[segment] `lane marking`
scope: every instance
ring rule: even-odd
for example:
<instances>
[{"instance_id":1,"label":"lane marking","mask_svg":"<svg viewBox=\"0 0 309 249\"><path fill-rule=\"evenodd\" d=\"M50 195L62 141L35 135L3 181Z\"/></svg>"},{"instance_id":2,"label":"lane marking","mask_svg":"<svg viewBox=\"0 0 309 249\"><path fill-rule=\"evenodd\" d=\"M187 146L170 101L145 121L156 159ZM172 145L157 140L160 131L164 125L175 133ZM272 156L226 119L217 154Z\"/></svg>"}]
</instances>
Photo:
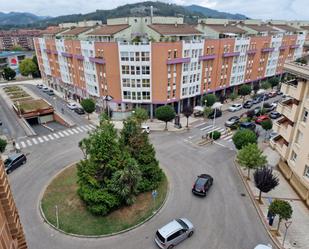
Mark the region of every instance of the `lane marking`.
<instances>
[{"instance_id":1,"label":"lane marking","mask_svg":"<svg viewBox=\"0 0 309 249\"><path fill-rule=\"evenodd\" d=\"M213 127L213 125L209 125L205 127L200 129L202 131L206 130L212 127Z\"/></svg>"},{"instance_id":2,"label":"lane marking","mask_svg":"<svg viewBox=\"0 0 309 249\"><path fill-rule=\"evenodd\" d=\"M75 128L81 132L84 132L84 130L83 130L79 127L77 127Z\"/></svg>"},{"instance_id":3,"label":"lane marking","mask_svg":"<svg viewBox=\"0 0 309 249\"><path fill-rule=\"evenodd\" d=\"M52 140L54 140L54 137L50 134L47 136Z\"/></svg>"},{"instance_id":4,"label":"lane marking","mask_svg":"<svg viewBox=\"0 0 309 249\"><path fill-rule=\"evenodd\" d=\"M34 138L32 138L32 140L34 144L38 144L38 141Z\"/></svg>"},{"instance_id":5,"label":"lane marking","mask_svg":"<svg viewBox=\"0 0 309 249\"><path fill-rule=\"evenodd\" d=\"M72 135L74 135L74 132L70 129L68 129L67 132L68 132Z\"/></svg>"},{"instance_id":6,"label":"lane marking","mask_svg":"<svg viewBox=\"0 0 309 249\"><path fill-rule=\"evenodd\" d=\"M77 134L79 134L79 131L74 128L73 127L72 131Z\"/></svg>"},{"instance_id":7,"label":"lane marking","mask_svg":"<svg viewBox=\"0 0 309 249\"><path fill-rule=\"evenodd\" d=\"M65 131L62 131L64 135L69 136L70 134Z\"/></svg>"},{"instance_id":8,"label":"lane marking","mask_svg":"<svg viewBox=\"0 0 309 249\"><path fill-rule=\"evenodd\" d=\"M205 122L200 124L199 124L193 127L193 128L197 128L202 126L208 123Z\"/></svg>"},{"instance_id":9,"label":"lane marking","mask_svg":"<svg viewBox=\"0 0 309 249\"><path fill-rule=\"evenodd\" d=\"M97 127L91 124L88 125L94 129Z\"/></svg>"},{"instance_id":10,"label":"lane marking","mask_svg":"<svg viewBox=\"0 0 309 249\"><path fill-rule=\"evenodd\" d=\"M57 133L62 137L64 137L64 134L60 131Z\"/></svg>"},{"instance_id":11,"label":"lane marking","mask_svg":"<svg viewBox=\"0 0 309 249\"><path fill-rule=\"evenodd\" d=\"M25 148L26 148L26 144L22 141L23 142L20 142L22 147Z\"/></svg>"},{"instance_id":12,"label":"lane marking","mask_svg":"<svg viewBox=\"0 0 309 249\"><path fill-rule=\"evenodd\" d=\"M86 124L86 128L89 128L87 129L92 130L93 128L91 126L87 125Z\"/></svg>"},{"instance_id":13,"label":"lane marking","mask_svg":"<svg viewBox=\"0 0 309 249\"><path fill-rule=\"evenodd\" d=\"M28 140L26 141L29 146L32 146L32 144L30 140Z\"/></svg>"},{"instance_id":14,"label":"lane marking","mask_svg":"<svg viewBox=\"0 0 309 249\"><path fill-rule=\"evenodd\" d=\"M84 126L81 127L84 131L88 131L89 130L84 127Z\"/></svg>"},{"instance_id":15,"label":"lane marking","mask_svg":"<svg viewBox=\"0 0 309 249\"><path fill-rule=\"evenodd\" d=\"M49 140L46 136L42 136L45 141L49 141Z\"/></svg>"},{"instance_id":16,"label":"lane marking","mask_svg":"<svg viewBox=\"0 0 309 249\"><path fill-rule=\"evenodd\" d=\"M16 148L19 149L20 149L20 145L17 143L16 144Z\"/></svg>"},{"instance_id":17,"label":"lane marking","mask_svg":"<svg viewBox=\"0 0 309 249\"><path fill-rule=\"evenodd\" d=\"M55 133L53 134L56 139L58 139L60 137Z\"/></svg>"},{"instance_id":18,"label":"lane marking","mask_svg":"<svg viewBox=\"0 0 309 249\"><path fill-rule=\"evenodd\" d=\"M40 137L38 137L39 142L42 143L45 141Z\"/></svg>"}]
</instances>

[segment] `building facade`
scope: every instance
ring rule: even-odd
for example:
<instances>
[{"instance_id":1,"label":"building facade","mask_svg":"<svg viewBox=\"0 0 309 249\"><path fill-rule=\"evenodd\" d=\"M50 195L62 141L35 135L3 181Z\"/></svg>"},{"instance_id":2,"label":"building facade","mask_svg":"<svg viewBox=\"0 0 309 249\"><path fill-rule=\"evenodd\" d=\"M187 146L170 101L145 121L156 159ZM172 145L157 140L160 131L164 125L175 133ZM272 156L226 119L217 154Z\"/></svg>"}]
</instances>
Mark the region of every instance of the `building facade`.
<instances>
[{"instance_id":1,"label":"building facade","mask_svg":"<svg viewBox=\"0 0 309 249\"><path fill-rule=\"evenodd\" d=\"M291 62L284 65L284 70L289 74L287 79L282 83L281 90L288 98L278 104L277 111L281 113L282 117L277 121L274 124L273 130L280 134L271 141L271 145L277 150L281 157L281 161L279 163L279 167L283 173L309 207L309 151L307 147L308 145L309 133L309 66Z\"/></svg>"},{"instance_id":2,"label":"building facade","mask_svg":"<svg viewBox=\"0 0 309 249\"><path fill-rule=\"evenodd\" d=\"M15 205L8 181L6 172L5 172L3 163L0 158L0 229L0 248L9 249L26 249L27 245L25 239L22 226L20 222L18 212Z\"/></svg>"},{"instance_id":3,"label":"building facade","mask_svg":"<svg viewBox=\"0 0 309 249\"><path fill-rule=\"evenodd\" d=\"M40 30L14 30L12 31L0 31L0 50L10 50L15 46L19 46L26 50L30 50L33 51L34 49L34 45L33 38L39 35L40 34Z\"/></svg>"},{"instance_id":4,"label":"building facade","mask_svg":"<svg viewBox=\"0 0 309 249\"><path fill-rule=\"evenodd\" d=\"M98 25L91 27L66 30L62 29L52 34L48 32L35 40L35 47L43 79L50 85L64 92L67 96L77 99L91 97L97 100L97 105L105 106L104 100L107 95L112 96L113 100L108 103L113 111L114 118L120 117L138 105L148 109L151 116L158 105L171 104L179 114L184 104L200 105L201 96L214 92L219 95L225 95L234 91L242 84L255 84L269 77L282 74L284 62L295 60L302 56L307 32L297 28L283 29L283 27L277 28L271 24L258 24L234 23L223 21L210 24L200 21L196 27L183 23L183 18L167 17L130 17L112 19L108 20L106 25ZM251 27L247 30L260 29L254 34L243 29L246 25ZM68 38L67 33L74 34L74 38Z\"/></svg>"}]
</instances>

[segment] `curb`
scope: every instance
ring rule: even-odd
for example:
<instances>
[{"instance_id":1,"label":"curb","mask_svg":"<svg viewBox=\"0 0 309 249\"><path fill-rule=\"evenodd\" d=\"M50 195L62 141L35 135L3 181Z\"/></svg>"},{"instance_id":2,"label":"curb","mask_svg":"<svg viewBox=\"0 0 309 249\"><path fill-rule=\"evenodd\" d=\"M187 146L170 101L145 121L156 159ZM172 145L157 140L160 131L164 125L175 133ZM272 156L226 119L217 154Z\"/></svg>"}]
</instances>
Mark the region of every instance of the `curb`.
<instances>
[{"instance_id":1,"label":"curb","mask_svg":"<svg viewBox=\"0 0 309 249\"><path fill-rule=\"evenodd\" d=\"M254 196L249 186L244 178L242 173L236 161L236 156L233 161L238 173L239 173L241 179L248 193L252 203L256 210L257 214L258 214L263 225L268 235L271 240L275 245L277 248L278 249L285 249L278 240L278 239L274 237L271 233L269 229L269 225L267 223L263 214L261 210L257 204L255 200Z\"/></svg>"},{"instance_id":2,"label":"curb","mask_svg":"<svg viewBox=\"0 0 309 249\"><path fill-rule=\"evenodd\" d=\"M170 186L169 182L167 181L167 193L163 202L159 208L151 214L151 215L141 222L137 224L132 227L122 230L118 232L102 235L80 235L66 232L58 228L50 222L49 221L46 217L42 209L42 198L47 188L54 179L65 170L70 167L76 164L77 162L70 164L66 166L54 175L50 180L44 187L41 192L39 196L39 201L38 206L40 214L44 221L45 222L52 228L61 233L67 235L74 237L81 238L103 238L110 237L124 233L125 233L141 226L153 218L153 217L161 212L161 210L165 205L169 196L169 192ZM161 168L164 173L166 178L168 179L166 172L164 172L162 168Z\"/></svg>"}]
</instances>

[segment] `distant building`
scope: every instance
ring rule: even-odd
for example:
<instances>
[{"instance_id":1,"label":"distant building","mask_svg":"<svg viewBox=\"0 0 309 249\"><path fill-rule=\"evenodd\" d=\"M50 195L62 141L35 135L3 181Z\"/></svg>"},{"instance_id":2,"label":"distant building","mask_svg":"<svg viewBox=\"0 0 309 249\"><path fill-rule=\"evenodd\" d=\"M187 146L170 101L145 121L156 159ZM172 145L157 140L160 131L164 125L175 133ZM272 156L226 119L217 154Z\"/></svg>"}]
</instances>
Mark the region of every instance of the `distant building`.
<instances>
[{"instance_id":1,"label":"distant building","mask_svg":"<svg viewBox=\"0 0 309 249\"><path fill-rule=\"evenodd\" d=\"M0 248L7 249L27 249L27 246L22 226L19 217L10 188L6 172L5 174L4 164L0 158L0 239L1 243L0 244Z\"/></svg>"},{"instance_id":2,"label":"distant building","mask_svg":"<svg viewBox=\"0 0 309 249\"><path fill-rule=\"evenodd\" d=\"M5 67L9 67L15 71L18 76L19 72L19 65L22 60L26 58L32 58L34 54L33 52L28 51L0 51L0 73Z\"/></svg>"},{"instance_id":3,"label":"distant building","mask_svg":"<svg viewBox=\"0 0 309 249\"><path fill-rule=\"evenodd\" d=\"M0 31L0 51L3 50L10 50L15 46L19 46L26 50L34 50L34 47L33 38L39 35L40 34L40 30L30 30L20 29L22 30L4 31Z\"/></svg>"}]
</instances>

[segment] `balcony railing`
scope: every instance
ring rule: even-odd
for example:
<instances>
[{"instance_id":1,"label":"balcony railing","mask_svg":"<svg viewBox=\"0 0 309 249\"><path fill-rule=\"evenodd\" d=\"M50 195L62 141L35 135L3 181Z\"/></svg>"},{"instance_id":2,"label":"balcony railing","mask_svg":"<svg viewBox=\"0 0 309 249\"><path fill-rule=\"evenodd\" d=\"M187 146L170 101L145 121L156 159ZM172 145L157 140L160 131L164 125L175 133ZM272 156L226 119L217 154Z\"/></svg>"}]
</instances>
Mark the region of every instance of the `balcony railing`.
<instances>
[{"instance_id":1,"label":"balcony railing","mask_svg":"<svg viewBox=\"0 0 309 249\"><path fill-rule=\"evenodd\" d=\"M207 55L199 56L199 61L203 61L215 59L216 57L216 55L214 54L210 55Z\"/></svg>"},{"instance_id":2,"label":"balcony railing","mask_svg":"<svg viewBox=\"0 0 309 249\"><path fill-rule=\"evenodd\" d=\"M101 64L105 64L106 63L104 59L103 58L89 57L89 61L94 63Z\"/></svg>"},{"instance_id":3,"label":"balcony railing","mask_svg":"<svg viewBox=\"0 0 309 249\"><path fill-rule=\"evenodd\" d=\"M301 46L298 44L293 44L295 45L290 45L291 50L292 49L299 48Z\"/></svg>"},{"instance_id":4,"label":"balcony railing","mask_svg":"<svg viewBox=\"0 0 309 249\"><path fill-rule=\"evenodd\" d=\"M284 70L287 72L297 76L298 77L302 78L307 79L309 80L309 66L300 63L292 62L288 62L284 64Z\"/></svg>"},{"instance_id":5,"label":"balcony railing","mask_svg":"<svg viewBox=\"0 0 309 249\"><path fill-rule=\"evenodd\" d=\"M302 98L304 90L304 82L302 81L290 80L292 81L284 82L282 83L281 87L281 91L286 95L288 95L297 100L300 101Z\"/></svg>"},{"instance_id":6,"label":"balcony railing","mask_svg":"<svg viewBox=\"0 0 309 249\"><path fill-rule=\"evenodd\" d=\"M230 52L226 53L223 53L223 57L226 57L224 58L229 57L239 56L240 54L240 52Z\"/></svg>"},{"instance_id":7,"label":"balcony railing","mask_svg":"<svg viewBox=\"0 0 309 249\"><path fill-rule=\"evenodd\" d=\"M270 140L270 143L271 147L275 149L280 155L280 156L286 160L287 160L289 152L288 145L288 141L287 143L281 135L278 135L278 136Z\"/></svg>"},{"instance_id":8,"label":"balcony railing","mask_svg":"<svg viewBox=\"0 0 309 249\"><path fill-rule=\"evenodd\" d=\"M185 57L187 58L180 58L168 59L166 63L168 65L173 64L188 63L191 61L190 57Z\"/></svg>"},{"instance_id":9,"label":"balcony railing","mask_svg":"<svg viewBox=\"0 0 309 249\"><path fill-rule=\"evenodd\" d=\"M297 110L298 106L295 104L294 103L290 105L282 104L284 103L279 103L277 107L277 111L283 115L291 121L294 122L296 122L297 118Z\"/></svg>"},{"instance_id":10,"label":"balcony railing","mask_svg":"<svg viewBox=\"0 0 309 249\"><path fill-rule=\"evenodd\" d=\"M273 130L283 137L286 141L291 141L293 132L293 127L288 120L286 120L283 118L274 123ZM285 121L282 122L281 120L285 120Z\"/></svg>"},{"instance_id":11,"label":"balcony railing","mask_svg":"<svg viewBox=\"0 0 309 249\"><path fill-rule=\"evenodd\" d=\"M256 54L257 52L257 50L248 50L247 53L249 55Z\"/></svg>"},{"instance_id":12,"label":"balcony railing","mask_svg":"<svg viewBox=\"0 0 309 249\"><path fill-rule=\"evenodd\" d=\"M266 48L262 48L261 51L264 52L272 52L276 49L272 47L268 47Z\"/></svg>"},{"instance_id":13,"label":"balcony railing","mask_svg":"<svg viewBox=\"0 0 309 249\"><path fill-rule=\"evenodd\" d=\"M68 58L72 58L73 56L73 54L65 52L61 52L61 55L64 57Z\"/></svg>"}]
</instances>

